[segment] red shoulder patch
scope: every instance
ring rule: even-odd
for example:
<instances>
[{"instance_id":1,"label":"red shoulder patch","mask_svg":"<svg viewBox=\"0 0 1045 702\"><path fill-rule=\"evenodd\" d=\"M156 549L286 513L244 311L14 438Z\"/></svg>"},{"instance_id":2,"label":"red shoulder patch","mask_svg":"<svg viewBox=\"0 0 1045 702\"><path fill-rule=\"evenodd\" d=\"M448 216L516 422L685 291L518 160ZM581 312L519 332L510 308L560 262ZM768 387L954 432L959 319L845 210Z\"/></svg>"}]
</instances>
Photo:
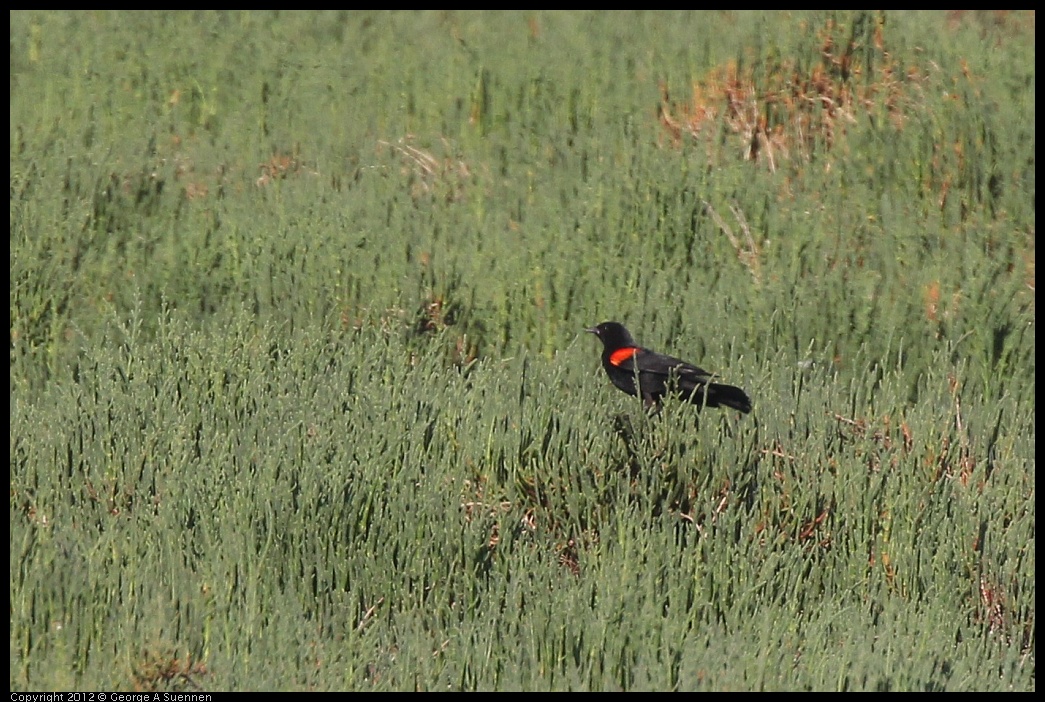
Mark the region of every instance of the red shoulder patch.
<instances>
[{"instance_id":1,"label":"red shoulder patch","mask_svg":"<svg viewBox=\"0 0 1045 702\"><path fill-rule=\"evenodd\" d=\"M615 350L609 356L609 363L619 367L626 361L632 358L637 353L639 349L635 347L626 347Z\"/></svg>"}]
</instances>

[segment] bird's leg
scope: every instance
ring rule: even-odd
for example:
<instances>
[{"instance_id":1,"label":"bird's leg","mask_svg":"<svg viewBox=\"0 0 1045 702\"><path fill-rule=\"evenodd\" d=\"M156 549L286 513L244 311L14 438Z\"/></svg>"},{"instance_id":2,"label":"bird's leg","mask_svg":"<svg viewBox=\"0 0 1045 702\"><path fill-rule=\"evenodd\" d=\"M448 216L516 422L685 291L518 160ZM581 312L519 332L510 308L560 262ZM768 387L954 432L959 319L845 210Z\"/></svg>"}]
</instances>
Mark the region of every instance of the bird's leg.
<instances>
[{"instance_id":1,"label":"bird's leg","mask_svg":"<svg viewBox=\"0 0 1045 702\"><path fill-rule=\"evenodd\" d=\"M642 395L645 408L650 414L657 415L662 407L655 396L649 393L643 393Z\"/></svg>"}]
</instances>

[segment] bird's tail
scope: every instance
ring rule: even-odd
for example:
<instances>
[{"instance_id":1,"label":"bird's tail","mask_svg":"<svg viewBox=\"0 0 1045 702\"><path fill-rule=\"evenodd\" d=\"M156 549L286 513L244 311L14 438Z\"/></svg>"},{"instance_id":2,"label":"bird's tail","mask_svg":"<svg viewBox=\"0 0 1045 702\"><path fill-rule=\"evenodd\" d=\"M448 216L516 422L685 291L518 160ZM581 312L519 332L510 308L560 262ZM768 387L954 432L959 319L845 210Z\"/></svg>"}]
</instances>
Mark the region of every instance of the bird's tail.
<instances>
[{"instance_id":1,"label":"bird's tail","mask_svg":"<svg viewBox=\"0 0 1045 702\"><path fill-rule=\"evenodd\" d=\"M693 398L694 402L703 403L710 407L726 406L737 410L745 414L750 412L752 408L751 400L743 390L737 387L729 385L713 383L707 386L706 398L698 391Z\"/></svg>"}]
</instances>

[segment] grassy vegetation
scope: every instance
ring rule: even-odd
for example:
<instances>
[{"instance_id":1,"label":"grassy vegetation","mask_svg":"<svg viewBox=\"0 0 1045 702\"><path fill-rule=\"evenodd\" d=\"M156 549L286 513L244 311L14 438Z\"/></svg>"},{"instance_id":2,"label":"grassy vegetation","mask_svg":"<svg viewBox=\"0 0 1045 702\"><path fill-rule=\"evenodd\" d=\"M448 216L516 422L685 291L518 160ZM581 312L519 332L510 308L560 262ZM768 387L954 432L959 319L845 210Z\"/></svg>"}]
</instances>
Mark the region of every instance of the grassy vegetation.
<instances>
[{"instance_id":1,"label":"grassy vegetation","mask_svg":"<svg viewBox=\"0 0 1045 702\"><path fill-rule=\"evenodd\" d=\"M698 690L1031 690L1035 688L1034 13L973 13L446 13L15 13L11 14L10 237L10 582L11 690ZM626 323L643 343L714 368L754 398L749 417L670 404L654 417L608 384L584 327L612 318Z\"/></svg>"}]
</instances>

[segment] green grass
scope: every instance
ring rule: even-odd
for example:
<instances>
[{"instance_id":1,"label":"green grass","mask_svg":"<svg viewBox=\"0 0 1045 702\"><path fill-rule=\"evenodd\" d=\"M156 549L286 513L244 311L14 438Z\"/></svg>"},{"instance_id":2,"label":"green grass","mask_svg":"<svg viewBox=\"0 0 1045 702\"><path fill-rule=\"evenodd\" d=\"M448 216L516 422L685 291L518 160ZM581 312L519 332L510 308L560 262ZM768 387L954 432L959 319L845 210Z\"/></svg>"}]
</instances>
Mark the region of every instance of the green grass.
<instances>
[{"instance_id":1,"label":"green grass","mask_svg":"<svg viewBox=\"0 0 1045 702\"><path fill-rule=\"evenodd\" d=\"M11 14L10 483L11 689L202 690L237 689L374 690L1031 690L1035 688L1034 435L1034 18L1026 13L17 13ZM694 360L748 391L756 407L747 418L670 403L655 417L609 385L584 327L612 318L626 323L644 344Z\"/></svg>"}]
</instances>

